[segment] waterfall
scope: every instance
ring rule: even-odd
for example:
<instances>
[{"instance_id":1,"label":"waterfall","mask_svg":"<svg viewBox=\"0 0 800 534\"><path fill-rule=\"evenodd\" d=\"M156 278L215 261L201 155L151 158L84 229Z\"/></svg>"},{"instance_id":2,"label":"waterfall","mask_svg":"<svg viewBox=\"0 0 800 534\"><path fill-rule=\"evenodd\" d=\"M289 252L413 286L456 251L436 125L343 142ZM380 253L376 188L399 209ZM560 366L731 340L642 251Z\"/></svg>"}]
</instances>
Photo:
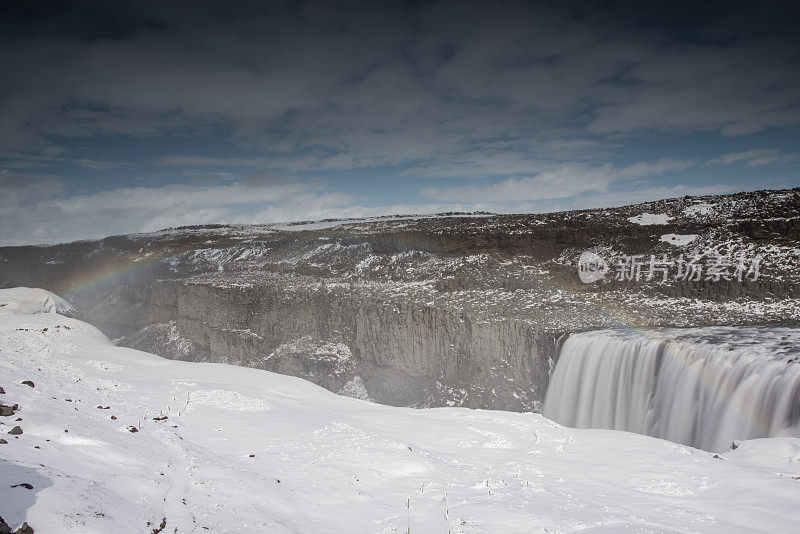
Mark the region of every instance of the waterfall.
<instances>
[{"instance_id":1,"label":"waterfall","mask_svg":"<svg viewBox=\"0 0 800 534\"><path fill-rule=\"evenodd\" d=\"M789 435L800 437L800 365L797 357L787 358L787 346L798 349L799 329L778 328L768 332L752 328L737 331L751 337L719 344L720 333L731 338L736 331L732 329L687 329L688 335L678 329L636 333L608 330L571 335L562 345L545 399L543 415L567 426L624 430L645 434L712 451L726 451L734 440Z\"/></svg>"}]
</instances>

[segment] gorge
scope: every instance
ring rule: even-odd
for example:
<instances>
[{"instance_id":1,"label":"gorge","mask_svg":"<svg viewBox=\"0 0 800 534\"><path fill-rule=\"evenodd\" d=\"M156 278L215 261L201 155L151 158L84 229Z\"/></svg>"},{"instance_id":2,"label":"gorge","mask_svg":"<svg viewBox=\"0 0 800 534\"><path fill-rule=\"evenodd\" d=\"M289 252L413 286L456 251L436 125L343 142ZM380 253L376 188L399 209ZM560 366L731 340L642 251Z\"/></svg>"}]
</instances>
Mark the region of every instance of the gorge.
<instances>
[{"instance_id":1,"label":"gorge","mask_svg":"<svg viewBox=\"0 0 800 534\"><path fill-rule=\"evenodd\" d=\"M0 248L0 287L43 287L65 297L76 307L79 317L96 325L118 344L181 360L231 363L299 376L341 394L398 406L458 406L519 411L541 411L551 374L561 357L572 360L581 336L567 335L597 329L759 325L796 326L800 308L796 290L800 281L800 190L782 190L666 200L624 207L534 215L448 214L253 226L199 226L57 245ZM714 254L761 259L758 276L684 279L677 276L624 278L612 271L593 284L580 282L577 259L586 250L604 258L699 257L708 264ZM640 402L642 413L611 416L611 405L588 416L582 407L568 417L555 417L567 424L626 428L712 448L718 445L689 431L656 428ZM614 394L632 397L652 394L653 361L626 362L615 351L608 364L640 373L643 381L630 390L618 389ZM602 379L578 374L563 378L568 398L577 384L598 387ZM602 405L592 400L578 400L566 406ZM659 352L655 344L641 350Z\"/></svg>"}]
</instances>

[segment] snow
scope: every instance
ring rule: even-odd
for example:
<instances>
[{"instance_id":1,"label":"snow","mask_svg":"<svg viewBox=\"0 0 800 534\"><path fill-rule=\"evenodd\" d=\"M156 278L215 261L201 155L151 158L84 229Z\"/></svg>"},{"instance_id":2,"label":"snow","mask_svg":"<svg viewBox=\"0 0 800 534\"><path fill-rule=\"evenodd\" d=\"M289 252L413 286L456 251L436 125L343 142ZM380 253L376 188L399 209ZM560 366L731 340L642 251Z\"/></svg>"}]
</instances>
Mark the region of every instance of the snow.
<instances>
[{"instance_id":1,"label":"snow","mask_svg":"<svg viewBox=\"0 0 800 534\"><path fill-rule=\"evenodd\" d=\"M711 210L715 209L716 204L701 203L685 208L683 211L684 214L688 216L704 216L709 214Z\"/></svg>"},{"instance_id":2,"label":"snow","mask_svg":"<svg viewBox=\"0 0 800 534\"><path fill-rule=\"evenodd\" d=\"M0 308L4 308L7 310L16 310L22 313L32 314L41 313L60 313L66 315L72 315L75 311L73 307L64 299L49 291L41 289L22 287L15 288L0 289Z\"/></svg>"},{"instance_id":3,"label":"snow","mask_svg":"<svg viewBox=\"0 0 800 534\"><path fill-rule=\"evenodd\" d=\"M660 241L668 243L677 246L685 246L691 243L697 239L699 235L693 234L688 234L684 235L678 234L665 234L660 236Z\"/></svg>"},{"instance_id":4,"label":"snow","mask_svg":"<svg viewBox=\"0 0 800 534\"><path fill-rule=\"evenodd\" d=\"M495 214L483 213L458 213L456 214L432 214L410 215L385 216L329 220L321 221L308 221L281 223L277 223L269 225L271 229L281 231L303 231L322 230L336 228L342 226L360 225L372 223L377 223L409 221L415 221L424 219L447 218L482 218L491 217Z\"/></svg>"},{"instance_id":5,"label":"snow","mask_svg":"<svg viewBox=\"0 0 800 534\"><path fill-rule=\"evenodd\" d=\"M627 219L630 223L641 225L660 225L667 224L673 218L666 214L653 214L645 212L640 215L631 217Z\"/></svg>"},{"instance_id":6,"label":"snow","mask_svg":"<svg viewBox=\"0 0 800 534\"><path fill-rule=\"evenodd\" d=\"M362 378L360 376L356 376L351 379L342 387L338 393L340 395L369 401L371 399Z\"/></svg>"},{"instance_id":7,"label":"snow","mask_svg":"<svg viewBox=\"0 0 800 534\"><path fill-rule=\"evenodd\" d=\"M196 406L212 406L218 409L236 411L266 411L270 409L269 403L262 399L249 397L245 396L234 390L199 390L194 395L188 394L187 410L190 410Z\"/></svg>"},{"instance_id":8,"label":"snow","mask_svg":"<svg viewBox=\"0 0 800 534\"><path fill-rule=\"evenodd\" d=\"M356 224L370 222L369 219L353 219L349 220L341 220L314 222L282 223L275 224L271 228L282 231L303 231L322 230L334 228L348 224Z\"/></svg>"},{"instance_id":9,"label":"snow","mask_svg":"<svg viewBox=\"0 0 800 534\"><path fill-rule=\"evenodd\" d=\"M300 379L249 368L169 360L112 345L98 330L75 319L51 313L30 313L23 302L46 302L49 293L29 290L0 293L5 306L0 307L0 383L6 391L0 402L20 405L19 422L0 417L0 432L9 443L0 446L0 514L13 528L27 520L38 534L72 532L148 533L165 521L164 532L453 532L755 532L788 532L796 529L800 486L800 439L770 438L742 442L737 449L718 455L641 435L609 430L581 430L562 427L538 414L448 408L420 409L388 407L336 395ZM4 434L15 424L25 431L18 439ZM28 482L34 489L10 486ZM35 387L20 384L31 379Z\"/></svg>"},{"instance_id":10,"label":"snow","mask_svg":"<svg viewBox=\"0 0 800 534\"><path fill-rule=\"evenodd\" d=\"M307 335L295 340L279 345L272 353L265 357L266 360L279 359L286 355L296 354L311 362L326 363L331 365L330 371L337 376L346 374L348 370L348 361L353 357L350 349L346 344L339 342L319 340Z\"/></svg>"}]
</instances>

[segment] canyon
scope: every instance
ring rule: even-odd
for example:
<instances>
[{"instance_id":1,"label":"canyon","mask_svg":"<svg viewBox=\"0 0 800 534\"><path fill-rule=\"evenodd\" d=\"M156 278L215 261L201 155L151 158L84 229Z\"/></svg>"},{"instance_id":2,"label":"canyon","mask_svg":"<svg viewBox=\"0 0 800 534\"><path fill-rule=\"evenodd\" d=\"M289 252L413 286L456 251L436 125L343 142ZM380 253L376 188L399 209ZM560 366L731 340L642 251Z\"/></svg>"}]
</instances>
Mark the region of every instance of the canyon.
<instances>
[{"instance_id":1,"label":"canyon","mask_svg":"<svg viewBox=\"0 0 800 534\"><path fill-rule=\"evenodd\" d=\"M616 208L524 215L453 213L260 225L205 225L55 245L0 248L0 287L43 287L67 298L80 318L95 325L118 344L186 361L231 363L301 377L338 393L391 405L421 407L448 406L540 412L560 345L568 334L595 329L751 325L796 325L800 310L797 291L800 281L800 189L664 200ZM676 264L693 256L709 271L715 257L739 258L749 270L696 279L676 275ZM577 260L587 251L608 261L608 273L592 284L580 281ZM669 273L624 273L619 258L639 258L644 269L650 261L669 261Z\"/></svg>"}]
</instances>

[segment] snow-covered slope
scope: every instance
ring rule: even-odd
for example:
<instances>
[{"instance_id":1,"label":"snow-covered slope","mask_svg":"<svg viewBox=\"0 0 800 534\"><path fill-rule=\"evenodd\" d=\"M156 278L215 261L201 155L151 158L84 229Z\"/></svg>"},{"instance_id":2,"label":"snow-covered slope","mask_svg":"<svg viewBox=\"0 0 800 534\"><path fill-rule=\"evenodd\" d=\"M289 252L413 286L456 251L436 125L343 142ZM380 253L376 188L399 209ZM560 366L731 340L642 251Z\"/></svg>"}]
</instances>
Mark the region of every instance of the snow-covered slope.
<instances>
[{"instance_id":1,"label":"snow-covered slope","mask_svg":"<svg viewBox=\"0 0 800 534\"><path fill-rule=\"evenodd\" d=\"M58 313L64 315L71 316L75 313L75 309L65 300L52 292L36 288L19 287L0 290L0 307L9 310L14 310L25 314L46 313Z\"/></svg>"},{"instance_id":2,"label":"snow-covered slope","mask_svg":"<svg viewBox=\"0 0 800 534\"><path fill-rule=\"evenodd\" d=\"M606 430L578 430L561 427L537 414L443 408L420 410L388 407L336 395L300 379L229 365L174 361L113 345L91 325L53 313L27 314L8 291L3 291L0 321L0 403L20 406L17 414L0 418L0 432L8 443L0 446L0 514L13 527L26 520L37 532L165 532L443 532L789 532L796 528L800 486L800 440L788 438L755 439L719 456L646 436ZM5 435L18 424L24 434Z\"/></svg>"}]
</instances>

